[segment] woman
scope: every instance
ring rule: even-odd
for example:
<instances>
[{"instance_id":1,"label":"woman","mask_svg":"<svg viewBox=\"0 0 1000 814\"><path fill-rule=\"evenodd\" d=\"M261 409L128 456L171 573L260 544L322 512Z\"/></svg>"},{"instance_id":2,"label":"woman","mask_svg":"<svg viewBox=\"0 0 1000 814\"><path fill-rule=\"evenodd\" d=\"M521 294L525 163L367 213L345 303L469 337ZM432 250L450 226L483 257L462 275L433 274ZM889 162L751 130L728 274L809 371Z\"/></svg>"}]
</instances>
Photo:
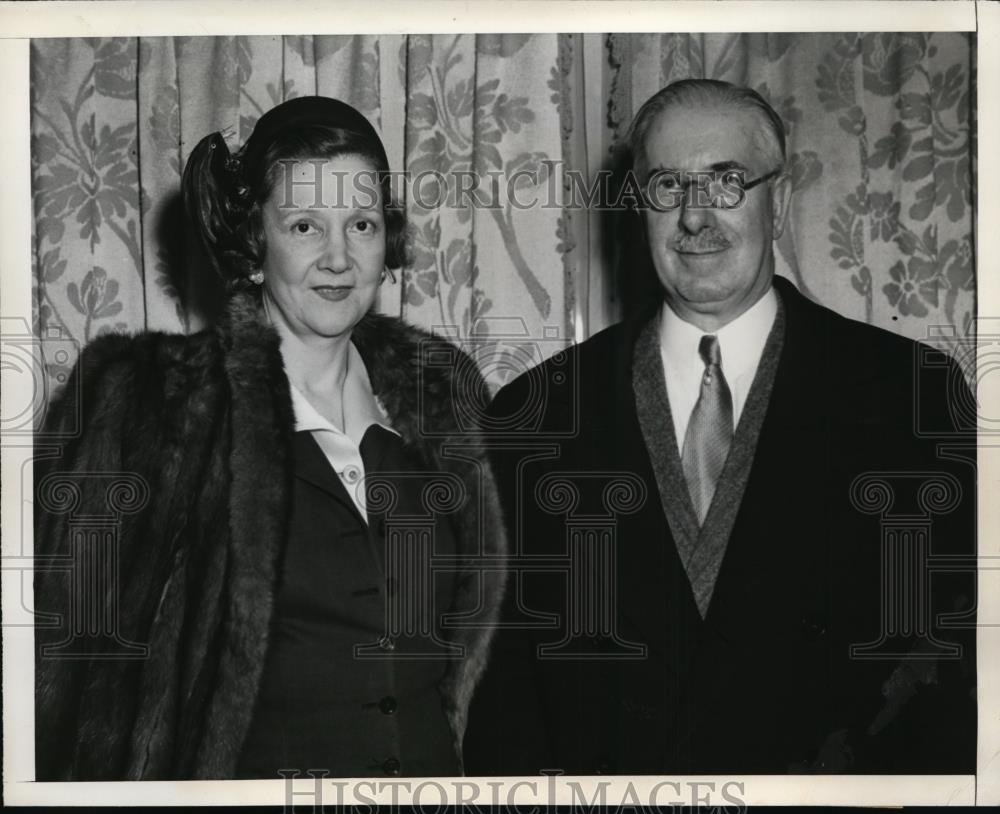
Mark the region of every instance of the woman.
<instances>
[{"instance_id":1,"label":"woman","mask_svg":"<svg viewBox=\"0 0 1000 814\"><path fill-rule=\"evenodd\" d=\"M469 698L480 674L503 586L470 569L469 556L502 557L505 544L492 479L476 431L458 423L456 414L484 401L483 381L466 355L399 320L370 313L381 283L404 262L404 216L391 200L385 151L372 125L353 108L332 98L310 97L287 101L262 116L245 146L232 157L219 133L208 136L192 151L183 180L184 203L205 248L232 293L216 326L195 335L102 336L84 350L63 398L51 409L47 429L58 434L81 416L83 431L50 466L37 465L36 552L47 557L71 554L76 584L85 578L94 551L74 536L74 522L115 509L117 581L97 600L106 623L103 636L66 635L82 604L64 570L39 571L35 592L39 618L36 669L36 778L84 780L278 777L278 769L326 769L334 776L449 775L461 772L460 746ZM133 490L124 503L113 481Z\"/></svg>"}]
</instances>

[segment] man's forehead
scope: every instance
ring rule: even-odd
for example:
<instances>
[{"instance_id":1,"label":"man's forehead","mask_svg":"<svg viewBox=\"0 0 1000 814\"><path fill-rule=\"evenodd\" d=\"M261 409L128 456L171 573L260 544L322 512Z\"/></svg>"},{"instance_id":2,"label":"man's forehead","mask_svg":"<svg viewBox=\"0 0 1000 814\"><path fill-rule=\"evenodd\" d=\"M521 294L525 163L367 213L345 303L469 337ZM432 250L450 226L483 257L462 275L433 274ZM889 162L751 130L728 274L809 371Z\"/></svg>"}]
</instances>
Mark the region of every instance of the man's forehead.
<instances>
[{"instance_id":1,"label":"man's forehead","mask_svg":"<svg viewBox=\"0 0 1000 814\"><path fill-rule=\"evenodd\" d=\"M648 165L682 169L707 169L710 165L729 161L748 165L762 160L759 144L763 126L755 112L744 108L726 107L716 104L683 103L670 106L658 114L648 130L643 144ZM693 160L698 166L689 165Z\"/></svg>"}]
</instances>

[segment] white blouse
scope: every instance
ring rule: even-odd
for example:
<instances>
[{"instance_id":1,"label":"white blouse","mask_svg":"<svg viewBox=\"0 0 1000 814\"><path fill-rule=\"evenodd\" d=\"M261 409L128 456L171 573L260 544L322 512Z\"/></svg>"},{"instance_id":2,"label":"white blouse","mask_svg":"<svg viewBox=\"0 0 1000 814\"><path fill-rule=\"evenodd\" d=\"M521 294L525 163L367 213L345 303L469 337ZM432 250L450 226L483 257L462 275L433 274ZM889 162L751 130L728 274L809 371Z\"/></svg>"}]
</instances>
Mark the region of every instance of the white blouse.
<instances>
[{"instance_id":1,"label":"white blouse","mask_svg":"<svg viewBox=\"0 0 1000 814\"><path fill-rule=\"evenodd\" d=\"M349 343L347 370L343 390L344 431L338 428L322 416L299 389L289 381L296 431L310 431L358 509L361 516L367 522L366 498L364 484L365 469L360 452L360 444L368 427L377 424L390 431L395 432L384 409L372 392L369 376L362 359L353 343Z\"/></svg>"}]
</instances>

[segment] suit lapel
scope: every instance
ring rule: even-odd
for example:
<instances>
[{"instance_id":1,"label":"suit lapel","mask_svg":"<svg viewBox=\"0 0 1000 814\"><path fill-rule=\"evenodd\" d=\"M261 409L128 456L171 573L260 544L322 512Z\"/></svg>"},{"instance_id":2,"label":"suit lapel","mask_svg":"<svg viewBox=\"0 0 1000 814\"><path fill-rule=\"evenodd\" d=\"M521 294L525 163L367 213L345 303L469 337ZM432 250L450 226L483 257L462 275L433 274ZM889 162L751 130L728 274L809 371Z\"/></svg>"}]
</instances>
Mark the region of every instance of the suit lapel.
<instances>
[{"instance_id":1,"label":"suit lapel","mask_svg":"<svg viewBox=\"0 0 1000 814\"><path fill-rule=\"evenodd\" d=\"M333 469L311 432L300 431L293 434L294 473L297 478L313 485L335 500L341 503L359 519L363 521L356 505L349 495L340 478Z\"/></svg>"},{"instance_id":2,"label":"suit lapel","mask_svg":"<svg viewBox=\"0 0 1000 814\"><path fill-rule=\"evenodd\" d=\"M663 411L666 398L662 367L657 350L647 345L656 338L655 321L645 320L635 325L620 346L621 355L615 362L617 381L615 392L620 393L621 415L617 416L612 434L619 467L639 475L647 487L646 503L638 514L619 519L620 536L619 540L622 613L633 627L641 631L644 643L652 643L664 657L665 667L673 673L675 682L685 673L691 637L695 634L691 626L699 621L697 608L678 553L675 534L664 510L665 501L680 507L680 529L697 528L697 523L683 477L673 470L666 456L650 452L672 443L678 461L669 408ZM657 397L657 387L662 388L663 398Z\"/></svg>"},{"instance_id":3,"label":"suit lapel","mask_svg":"<svg viewBox=\"0 0 1000 814\"><path fill-rule=\"evenodd\" d=\"M636 412L655 476L664 515L668 522L682 561L686 561L692 556L699 531L698 522L680 463L681 459L673 429L673 418L666 392L666 387L655 319L644 327L637 340L633 360L632 388L634 393Z\"/></svg>"}]
</instances>

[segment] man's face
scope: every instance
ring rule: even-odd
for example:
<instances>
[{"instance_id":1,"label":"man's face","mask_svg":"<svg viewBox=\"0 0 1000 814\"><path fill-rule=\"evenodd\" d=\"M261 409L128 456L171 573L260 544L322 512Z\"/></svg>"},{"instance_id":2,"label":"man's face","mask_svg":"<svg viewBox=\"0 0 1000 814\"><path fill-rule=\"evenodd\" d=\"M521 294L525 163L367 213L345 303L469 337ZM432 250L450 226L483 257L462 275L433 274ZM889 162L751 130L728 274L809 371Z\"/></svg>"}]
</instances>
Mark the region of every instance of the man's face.
<instances>
[{"instance_id":1,"label":"man's face","mask_svg":"<svg viewBox=\"0 0 1000 814\"><path fill-rule=\"evenodd\" d=\"M669 211L646 210L644 214L645 231L656 271L670 306L682 318L710 332L723 326L752 306L770 287L774 266L772 242L780 236L786 217L790 186L789 178L782 176L747 190L742 204L732 209L699 206L697 186L691 184L678 207ZM646 134L643 159L637 169L640 183L660 171L741 170L749 182L774 170L760 148L764 123L755 112L710 105L671 106L659 115Z\"/></svg>"}]
</instances>

